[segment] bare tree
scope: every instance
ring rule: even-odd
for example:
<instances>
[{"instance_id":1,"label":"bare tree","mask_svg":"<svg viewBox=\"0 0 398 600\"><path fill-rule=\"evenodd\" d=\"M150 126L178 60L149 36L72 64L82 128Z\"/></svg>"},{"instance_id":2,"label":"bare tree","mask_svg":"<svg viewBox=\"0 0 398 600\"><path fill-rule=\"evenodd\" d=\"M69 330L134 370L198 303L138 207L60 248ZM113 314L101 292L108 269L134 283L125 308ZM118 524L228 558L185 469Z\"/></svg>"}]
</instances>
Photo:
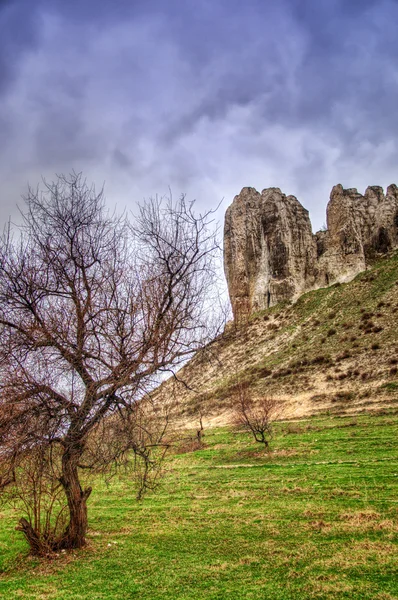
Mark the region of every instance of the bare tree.
<instances>
[{"instance_id":1,"label":"bare tree","mask_svg":"<svg viewBox=\"0 0 398 600\"><path fill-rule=\"evenodd\" d=\"M211 212L196 216L191 205L182 198L175 202L154 199L141 206L136 220L132 226L126 217L116 217L105 210L103 192L88 186L79 173L59 177L52 183L45 183L44 191L29 189L21 228L6 230L0 245L0 489L11 490L17 487L24 469L29 469L29 462L36 455L35 465L46 465L44 480L61 492L67 505L66 525L56 517L45 528L27 512L19 525L34 552L84 546L87 527L87 502L92 488L84 483L87 473L96 463L89 460L95 434L103 424L118 416L124 442L123 450L104 452L102 466L113 463L131 449L137 456L145 454L149 438L137 424L139 417L137 401L148 393L160 378L187 359L215 334L210 328L212 308L206 297L214 281L214 259L217 246ZM144 461L151 470L148 456Z\"/></svg>"},{"instance_id":2,"label":"bare tree","mask_svg":"<svg viewBox=\"0 0 398 600\"><path fill-rule=\"evenodd\" d=\"M163 472L162 467L165 456L174 440L175 434L170 428L170 421L173 416L174 403L165 401L159 404L158 399L148 395L120 411L120 413L100 422L89 437L84 455L85 464L80 464L80 469L88 469L96 474L101 472L107 479L121 469L126 473L133 477L137 487L136 500L141 500L146 491L156 489L159 480Z\"/></svg>"},{"instance_id":3,"label":"bare tree","mask_svg":"<svg viewBox=\"0 0 398 600\"><path fill-rule=\"evenodd\" d=\"M238 429L250 432L253 436L256 442L262 443L268 449L270 440L272 436L272 421L277 417L279 401L269 397L261 397L256 401L251 397L249 386L240 382L237 387L236 391L233 397L233 424Z\"/></svg>"}]
</instances>

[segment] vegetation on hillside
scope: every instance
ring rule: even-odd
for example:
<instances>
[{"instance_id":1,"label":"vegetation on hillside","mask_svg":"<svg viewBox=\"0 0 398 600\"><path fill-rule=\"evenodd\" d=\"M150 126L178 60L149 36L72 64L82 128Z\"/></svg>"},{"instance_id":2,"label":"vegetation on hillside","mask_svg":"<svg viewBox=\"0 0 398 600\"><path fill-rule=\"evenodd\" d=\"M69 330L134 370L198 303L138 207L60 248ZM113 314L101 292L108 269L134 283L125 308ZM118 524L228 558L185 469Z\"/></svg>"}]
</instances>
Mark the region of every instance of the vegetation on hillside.
<instances>
[{"instance_id":1,"label":"vegetation on hillside","mask_svg":"<svg viewBox=\"0 0 398 600\"><path fill-rule=\"evenodd\" d=\"M198 354L180 375L191 385L192 392L181 391L183 416L195 416L199 408L210 416L228 409L238 384L250 385L253 396L268 394L282 398L287 404L296 403L290 414L297 416L329 412L356 412L383 405L395 405L398 401L398 268L398 252L391 255L376 261L371 269L360 274L351 282L320 289L305 294L294 304L279 305L252 316L247 324L236 328L232 324L212 345L210 354Z\"/></svg>"}]
</instances>

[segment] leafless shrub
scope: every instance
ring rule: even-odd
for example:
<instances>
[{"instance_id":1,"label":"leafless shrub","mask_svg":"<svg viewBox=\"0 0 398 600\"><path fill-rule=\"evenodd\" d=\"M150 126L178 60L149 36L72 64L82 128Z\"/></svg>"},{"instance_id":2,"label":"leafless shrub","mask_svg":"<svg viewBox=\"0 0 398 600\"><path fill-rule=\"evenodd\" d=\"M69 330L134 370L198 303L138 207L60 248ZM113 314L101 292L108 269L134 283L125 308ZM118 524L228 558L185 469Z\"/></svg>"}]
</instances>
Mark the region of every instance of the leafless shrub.
<instances>
[{"instance_id":1,"label":"leafless shrub","mask_svg":"<svg viewBox=\"0 0 398 600\"><path fill-rule=\"evenodd\" d=\"M57 549L57 540L61 537L67 525L68 508L63 489L59 479L61 471L61 456L58 448L46 445L36 445L25 452L14 456L12 467L12 474L4 471L10 466L11 461L1 461L0 490L5 501L16 509L22 509L26 516L21 519L17 527L27 538L34 554L43 556L50 554Z\"/></svg>"},{"instance_id":2,"label":"leafless shrub","mask_svg":"<svg viewBox=\"0 0 398 600\"><path fill-rule=\"evenodd\" d=\"M336 395L332 398L332 402L347 401L352 400L354 397L354 393L349 391L342 391L335 394Z\"/></svg>"},{"instance_id":3,"label":"leafless shrub","mask_svg":"<svg viewBox=\"0 0 398 600\"><path fill-rule=\"evenodd\" d=\"M194 452L203 448L203 442L199 441L196 437L188 437L180 441L174 448L177 454L184 454Z\"/></svg>"},{"instance_id":4,"label":"leafless shrub","mask_svg":"<svg viewBox=\"0 0 398 600\"><path fill-rule=\"evenodd\" d=\"M370 321L371 319L374 315L372 312L364 312L361 317L361 320L364 321Z\"/></svg>"},{"instance_id":5,"label":"leafless shrub","mask_svg":"<svg viewBox=\"0 0 398 600\"><path fill-rule=\"evenodd\" d=\"M159 404L148 395L105 421L100 422L90 436L80 465L80 469L87 469L95 474L100 473L109 479L121 469L132 477L136 485L136 497L140 501L146 492L155 490L163 473L163 463L166 455L172 444L174 433L170 427L174 403L163 403Z\"/></svg>"},{"instance_id":6,"label":"leafless shrub","mask_svg":"<svg viewBox=\"0 0 398 600\"><path fill-rule=\"evenodd\" d=\"M349 351L347 350L343 350L345 351L336 356L336 361L342 361L347 359L351 357L351 355Z\"/></svg>"},{"instance_id":7,"label":"leafless shrub","mask_svg":"<svg viewBox=\"0 0 398 600\"><path fill-rule=\"evenodd\" d=\"M304 432L305 430L306 429L302 426L298 424L293 423L289 423L286 428L285 431L286 434L300 434Z\"/></svg>"},{"instance_id":8,"label":"leafless shrub","mask_svg":"<svg viewBox=\"0 0 398 600\"><path fill-rule=\"evenodd\" d=\"M280 408L280 403L275 399L267 397L263 397L254 402L248 386L244 384L239 384L237 388L232 400L233 404L233 412L232 423L236 429L250 432L253 436L256 442L262 443L268 449L270 440L272 436L272 422L276 418Z\"/></svg>"}]
</instances>

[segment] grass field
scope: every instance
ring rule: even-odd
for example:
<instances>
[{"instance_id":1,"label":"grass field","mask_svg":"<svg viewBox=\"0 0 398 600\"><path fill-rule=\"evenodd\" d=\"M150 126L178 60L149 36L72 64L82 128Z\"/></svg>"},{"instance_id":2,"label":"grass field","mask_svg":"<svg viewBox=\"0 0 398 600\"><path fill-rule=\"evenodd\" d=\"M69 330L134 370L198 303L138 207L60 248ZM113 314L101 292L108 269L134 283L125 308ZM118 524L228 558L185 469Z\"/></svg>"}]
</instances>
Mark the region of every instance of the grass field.
<instances>
[{"instance_id":1,"label":"grass field","mask_svg":"<svg viewBox=\"0 0 398 600\"><path fill-rule=\"evenodd\" d=\"M265 453L245 435L218 429L206 431L204 448L195 452L175 454L167 461L168 472L158 492L137 503L129 483L122 478L97 487L89 502L90 525L89 544L85 550L47 561L30 558L23 540L14 529L18 514L3 512L0 516L0 598L34 599L205 599L209 600L338 598L388 600L398 597L398 416L392 414L338 418L324 417L305 421L277 424L270 454Z\"/></svg>"}]
</instances>

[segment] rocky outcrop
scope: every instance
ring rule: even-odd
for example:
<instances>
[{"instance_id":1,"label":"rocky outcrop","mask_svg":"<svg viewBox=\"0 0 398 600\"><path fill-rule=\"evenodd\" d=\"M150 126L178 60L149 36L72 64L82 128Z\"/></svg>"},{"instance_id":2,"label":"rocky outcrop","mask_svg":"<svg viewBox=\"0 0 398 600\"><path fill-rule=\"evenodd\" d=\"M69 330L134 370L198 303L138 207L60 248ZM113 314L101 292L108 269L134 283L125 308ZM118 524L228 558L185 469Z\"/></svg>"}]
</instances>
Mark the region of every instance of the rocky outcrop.
<instances>
[{"instance_id":1,"label":"rocky outcrop","mask_svg":"<svg viewBox=\"0 0 398 600\"><path fill-rule=\"evenodd\" d=\"M268 188L259 193L253 188L243 188L226 212L224 235L224 267L235 320L284 300L294 300L306 291L337 282L348 281L367 267L369 260L379 253L384 254L398 246L398 189L396 185L389 186L385 196L382 187L368 187L363 197L354 189L344 189L340 184L333 188L327 210L327 230L313 235L308 213L294 196L285 196L279 188Z\"/></svg>"},{"instance_id":2,"label":"rocky outcrop","mask_svg":"<svg viewBox=\"0 0 398 600\"><path fill-rule=\"evenodd\" d=\"M252 188L244 188L226 212L224 235L224 265L234 316L247 314L268 307L284 299L289 299L298 295L306 288L308 280L314 277L314 267L316 252L308 211L304 209L295 197L291 196L286 197L279 188L264 189L261 194Z\"/></svg>"}]
</instances>

